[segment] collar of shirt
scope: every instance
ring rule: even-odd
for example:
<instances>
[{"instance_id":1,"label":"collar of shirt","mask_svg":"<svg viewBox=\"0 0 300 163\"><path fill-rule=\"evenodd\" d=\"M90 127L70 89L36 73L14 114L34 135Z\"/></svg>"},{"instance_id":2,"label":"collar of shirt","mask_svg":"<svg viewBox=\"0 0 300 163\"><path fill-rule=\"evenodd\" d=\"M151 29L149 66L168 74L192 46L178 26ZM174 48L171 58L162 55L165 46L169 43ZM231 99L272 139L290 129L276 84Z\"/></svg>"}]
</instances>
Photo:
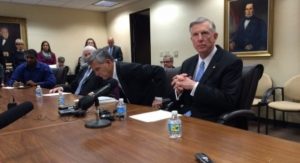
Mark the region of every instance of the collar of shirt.
<instances>
[{"instance_id":1,"label":"collar of shirt","mask_svg":"<svg viewBox=\"0 0 300 163\"><path fill-rule=\"evenodd\" d=\"M217 50L216 46L214 46L214 47L210 54L204 59L201 58L199 54L198 56L199 60L198 58L197 69L198 70L194 72L198 72L199 67L201 62L204 61L205 65L205 69L204 69L205 71L208 66L212 58L215 54Z\"/></svg>"},{"instance_id":2,"label":"collar of shirt","mask_svg":"<svg viewBox=\"0 0 300 163\"><path fill-rule=\"evenodd\" d=\"M117 80L118 82L119 87L122 87L119 81L117 74L116 66L116 62L113 62L114 66L113 67L113 79Z\"/></svg>"}]
</instances>

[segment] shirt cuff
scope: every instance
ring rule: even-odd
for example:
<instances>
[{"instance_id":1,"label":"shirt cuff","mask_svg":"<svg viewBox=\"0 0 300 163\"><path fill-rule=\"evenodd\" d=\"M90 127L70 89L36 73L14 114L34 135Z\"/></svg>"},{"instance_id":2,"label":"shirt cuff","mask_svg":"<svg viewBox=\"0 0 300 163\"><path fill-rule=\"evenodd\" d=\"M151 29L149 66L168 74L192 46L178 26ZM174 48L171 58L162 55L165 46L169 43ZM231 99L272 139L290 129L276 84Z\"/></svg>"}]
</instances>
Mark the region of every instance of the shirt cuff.
<instances>
[{"instance_id":1,"label":"shirt cuff","mask_svg":"<svg viewBox=\"0 0 300 163\"><path fill-rule=\"evenodd\" d=\"M192 90L190 94L192 96L194 96L196 89L199 83L200 82L196 82L196 84L194 85Z\"/></svg>"}]
</instances>

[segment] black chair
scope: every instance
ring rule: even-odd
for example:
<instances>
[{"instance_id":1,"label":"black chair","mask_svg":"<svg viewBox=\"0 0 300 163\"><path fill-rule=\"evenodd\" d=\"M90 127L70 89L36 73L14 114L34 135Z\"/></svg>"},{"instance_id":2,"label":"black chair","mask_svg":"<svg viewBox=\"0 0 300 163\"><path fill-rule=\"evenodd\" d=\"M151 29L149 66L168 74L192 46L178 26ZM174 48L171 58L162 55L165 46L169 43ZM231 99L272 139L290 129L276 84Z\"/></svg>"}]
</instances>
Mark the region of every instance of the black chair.
<instances>
[{"instance_id":1,"label":"black chair","mask_svg":"<svg viewBox=\"0 0 300 163\"><path fill-rule=\"evenodd\" d=\"M242 86L240 94L240 98L238 104L238 110L227 113L222 115L218 121L218 123L219 123L247 130L248 128L248 119L250 118L254 118L255 116L255 112L251 110L251 106L255 95L259 79L260 79L263 73L264 67L260 64L255 64L257 65L245 66L243 67L242 76Z\"/></svg>"},{"instance_id":2,"label":"black chair","mask_svg":"<svg viewBox=\"0 0 300 163\"><path fill-rule=\"evenodd\" d=\"M64 68L53 68L52 70L54 74L54 75L56 78L56 84L65 84L67 80L67 75L69 71L69 67L67 66L62 67Z\"/></svg>"}]
</instances>

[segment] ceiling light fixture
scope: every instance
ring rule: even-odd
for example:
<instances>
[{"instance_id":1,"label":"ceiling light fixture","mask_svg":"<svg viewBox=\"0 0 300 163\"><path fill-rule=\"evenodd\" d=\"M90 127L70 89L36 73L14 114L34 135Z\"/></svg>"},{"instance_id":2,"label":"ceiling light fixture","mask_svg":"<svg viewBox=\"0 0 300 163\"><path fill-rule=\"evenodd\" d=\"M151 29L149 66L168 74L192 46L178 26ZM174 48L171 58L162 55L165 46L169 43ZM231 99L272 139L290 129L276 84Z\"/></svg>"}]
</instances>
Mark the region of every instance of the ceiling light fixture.
<instances>
[{"instance_id":1,"label":"ceiling light fixture","mask_svg":"<svg viewBox=\"0 0 300 163\"><path fill-rule=\"evenodd\" d=\"M107 0L101 0L101 1L94 3L94 5L104 7L112 7L118 4L120 4L120 2L111 1Z\"/></svg>"}]
</instances>

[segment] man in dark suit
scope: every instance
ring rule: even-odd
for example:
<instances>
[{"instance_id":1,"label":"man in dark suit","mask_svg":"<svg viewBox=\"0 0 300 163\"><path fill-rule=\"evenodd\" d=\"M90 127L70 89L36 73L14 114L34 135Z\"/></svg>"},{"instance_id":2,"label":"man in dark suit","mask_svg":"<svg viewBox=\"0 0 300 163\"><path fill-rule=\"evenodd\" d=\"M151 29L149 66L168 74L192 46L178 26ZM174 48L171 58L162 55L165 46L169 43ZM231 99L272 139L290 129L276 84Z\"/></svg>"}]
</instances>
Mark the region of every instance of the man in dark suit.
<instances>
[{"instance_id":1,"label":"man in dark suit","mask_svg":"<svg viewBox=\"0 0 300 163\"><path fill-rule=\"evenodd\" d=\"M7 27L1 27L0 30L1 35L0 36L0 63L3 65L4 69L5 77L5 81L9 79L13 70L13 52L15 49L14 40L10 36L9 31Z\"/></svg>"},{"instance_id":2,"label":"man in dark suit","mask_svg":"<svg viewBox=\"0 0 300 163\"><path fill-rule=\"evenodd\" d=\"M83 96L87 95L92 92L104 86L107 83L101 78L96 76L89 65L85 65L79 72L75 79L69 84L71 85L59 85L59 86L55 88L50 90L50 94L51 93L62 91L69 92L73 93L77 95L83 95ZM88 50L86 50L86 46L83 51L82 57L85 62L87 62L88 58L91 56L92 52L96 50L95 48Z\"/></svg>"},{"instance_id":3,"label":"man in dark suit","mask_svg":"<svg viewBox=\"0 0 300 163\"><path fill-rule=\"evenodd\" d=\"M234 33L230 42L230 47L229 47L231 51L252 51L267 50L267 27L264 21L254 15L254 5L251 1L251 3L247 3L245 6L245 16L239 24L237 31Z\"/></svg>"},{"instance_id":4,"label":"man in dark suit","mask_svg":"<svg viewBox=\"0 0 300 163\"><path fill-rule=\"evenodd\" d=\"M242 66L242 61L234 55L224 50L215 44L218 34L214 23L211 20L201 17L190 23L190 32L193 45L197 52L197 54L189 58L183 62L179 75L176 75L173 79L172 84L175 90L176 99L175 102L175 109L179 108L179 112L188 116L196 117L208 120L216 121L220 115L226 112L231 111L236 109L241 84Z\"/></svg>"},{"instance_id":5,"label":"man in dark suit","mask_svg":"<svg viewBox=\"0 0 300 163\"><path fill-rule=\"evenodd\" d=\"M123 61L123 56L121 48L118 46L114 45L114 39L111 37L109 37L107 41L108 44L109 45L103 48L107 51L108 51L108 52L115 60L116 61Z\"/></svg>"},{"instance_id":6,"label":"man in dark suit","mask_svg":"<svg viewBox=\"0 0 300 163\"><path fill-rule=\"evenodd\" d=\"M164 97L167 89L166 76L163 68L159 66L148 65L144 65L136 63L132 63L116 62L112 57L107 51L102 49L98 49L89 59L89 63L94 71L96 75L102 77L104 80L112 78L118 81L120 96L124 98L128 103L146 105L150 106L153 105L154 97Z\"/></svg>"}]
</instances>

